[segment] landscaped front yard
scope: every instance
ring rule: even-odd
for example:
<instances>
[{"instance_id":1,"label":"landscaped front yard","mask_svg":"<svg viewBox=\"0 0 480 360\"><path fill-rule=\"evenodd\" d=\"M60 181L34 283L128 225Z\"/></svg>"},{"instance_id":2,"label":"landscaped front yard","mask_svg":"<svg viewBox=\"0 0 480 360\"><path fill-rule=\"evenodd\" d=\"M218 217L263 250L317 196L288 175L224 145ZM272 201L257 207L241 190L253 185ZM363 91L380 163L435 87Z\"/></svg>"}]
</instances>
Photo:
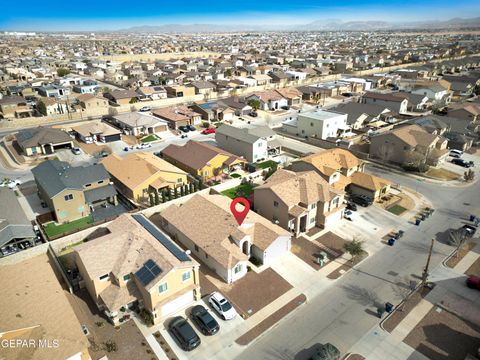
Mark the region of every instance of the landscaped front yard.
<instances>
[{"instance_id":1,"label":"landscaped front yard","mask_svg":"<svg viewBox=\"0 0 480 360\"><path fill-rule=\"evenodd\" d=\"M399 205L395 205L391 207L386 210L396 215L400 215L407 210L407 209Z\"/></svg>"},{"instance_id":2,"label":"landscaped front yard","mask_svg":"<svg viewBox=\"0 0 480 360\"><path fill-rule=\"evenodd\" d=\"M272 160L268 160L261 163L256 164L256 167L260 169L264 169L274 167L279 165L274 161Z\"/></svg>"},{"instance_id":3,"label":"landscaped front yard","mask_svg":"<svg viewBox=\"0 0 480 360\"><path fill-rule=\"evenodd\" d=\"M143 143L146 143L155 141L159 139L155 134L151 134L141 139L142 144Z\"/></svg>"},{"instance_id":4,"label":"landscaped front yard","mask_svg":"<svg viewBox=\"0 0 480 360\"><path fill-rule=\"evenodd\" d=\"M89 227L93 220L91 216L89 216L64 224L48 223L44 228L46 235L50 238L64 233L68 233L83 229Z\"/></svg>"},{"instance_id":5,"label":"landscaped front yard","mask_svg":"<svg viewBox=\"0 0 480 360\"><path fill-rule=\"evenodd\" d=\"M236 187L223 191L222 193L232 199L234 199L237 197L245 197L245 198L253 194L253 187L252 185L247 183L248 184L242 184Z\"/></svg>"}]
</instances>

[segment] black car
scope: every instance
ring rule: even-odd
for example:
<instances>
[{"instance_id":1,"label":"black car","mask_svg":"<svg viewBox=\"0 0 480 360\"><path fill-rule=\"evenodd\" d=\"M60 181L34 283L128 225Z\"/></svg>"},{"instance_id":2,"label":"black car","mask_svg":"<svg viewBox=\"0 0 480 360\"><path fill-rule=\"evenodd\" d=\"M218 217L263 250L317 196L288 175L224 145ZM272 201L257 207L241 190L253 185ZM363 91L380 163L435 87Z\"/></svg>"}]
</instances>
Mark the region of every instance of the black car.
<instances>
[{"instance_id":1,"label":"black car","mask_svg":"<svg viewBox=\"0 0 480 360\"><path fill-rule=\"evenodd\" d=\"M191 131L196 131L196 128L192 125L188 125L187 128Z\"/></svg>"},{"instance_id":2,"label":"black car","mask_svg":"<svg viewBox=\"0 0 480 360\"><path fill-rule=\"evenodd\" d=\"M182 349L186 351L190 351L194 349L200 345L201 341L199 337L190 324L181 316L177 316L170 321L168 328L171 334L176 338L180 345Z\"/></svg>"},{"instance_id":3,"label":"black car","mask_svg":"<svg viewBox=\"0 0 480 360\"><path fill-rule=\"evenodd\" d=\"M288 106L282 106L281 109L285 110L289 110L291 108Z\"/></svg>"},{"instance_id":4,"label":"black car","mask_svg":"<svg viewBox=\"0 0 480 360\"><path fill-rule=\"evenodd\" d=\"M186 126L180 126L179 129L181 131L187 133L190 131L188 127Z\"/></svg>"},{"instance_id":5,"label":"black car","mask_svg":"<svg viewBox=\"0 0 480 360\"><path fill-rule=\"evenodd\" d=\"M458 158L454 158L450 161L454 164L467 168L469 168L473 166L473 162L469 161L465 161L464 159Z\"/></svg>"},{"instance_id":6,"label":"black car","mask_svg":"<svg viewBox=\"0 0 480 360\"><path fill-rule=\"evenodd\" d=\"M255 112L253 111L248 114L252 117L256 117L259 115Z\"/></svg>"},{"instance_id":7,"label":"black car","mask_svg":"<svg viewBox=\"0 0 480 360\"><path fill-rule=\"evenodd\" d=\"M365 195L353 195L350 197L350 201L363 207L366 207L372 205L373 202L371 198Z\"/></svg>"},{"instance_id":8,"label":"black car","mask_svg":"<svg viewBox=\"0 0 480 360\"><path fill-rule=\"evenodd\" d=\"M350 201L349 200L346 204L346 209L349 210L353 211L357 211L357 207L356 204Z\"/></svg>"},{"instance_id":9,"label":"black car","mask_svg":"<svg viewBox=\"0 0 480 360\"><path fill-rule=\"evenodd\" d=\"M204 335L212 335L216 334L219 330L219 324L212 316L208 311L208 310L201 305L195 305L191 311L191 315L192 319L200 329Z\"/></svg>"}]
</instances>

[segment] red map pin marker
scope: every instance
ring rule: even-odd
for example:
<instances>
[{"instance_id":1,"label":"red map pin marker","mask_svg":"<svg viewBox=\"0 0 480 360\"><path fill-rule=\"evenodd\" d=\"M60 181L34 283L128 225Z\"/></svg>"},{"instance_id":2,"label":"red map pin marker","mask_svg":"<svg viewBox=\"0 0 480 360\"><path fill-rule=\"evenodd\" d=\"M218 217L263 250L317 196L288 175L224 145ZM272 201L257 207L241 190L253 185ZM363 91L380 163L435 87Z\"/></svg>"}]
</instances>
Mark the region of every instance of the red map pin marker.
<instances>
[{"instance_id":1,"label":"red map pin marker","mask_svg":"<svg viewBox=\"0 0 480 360\"><path fill-rule=\"evenodd\" d=\"M249 201L245 198L241 197L237 198L236 198L231 202L230 209L238 224L241 225L246 217L250 209L250 205ZM244 205L244 208L240 211L236 209L236 204L240 203Z\"/></svg>"}]
</instances>

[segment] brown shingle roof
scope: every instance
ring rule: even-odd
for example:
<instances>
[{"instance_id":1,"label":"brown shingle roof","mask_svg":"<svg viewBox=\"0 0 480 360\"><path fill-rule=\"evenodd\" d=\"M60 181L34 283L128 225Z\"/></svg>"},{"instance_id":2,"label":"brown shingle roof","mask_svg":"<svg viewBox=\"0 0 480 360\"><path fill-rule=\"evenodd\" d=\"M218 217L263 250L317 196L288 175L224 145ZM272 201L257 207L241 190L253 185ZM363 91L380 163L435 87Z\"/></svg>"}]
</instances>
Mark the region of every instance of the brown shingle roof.
<instances>
[{"instance_id":1,"label":"brown shingle roof","mask_svg":"<svg viewBox=\"0 0 480 360\"><path fill-rule=\"evenodd\" d=\"M391 184L391 182L385 179L372 175L361 172L356 172L352 174L351 179L352 184L356 185L363 188L375 191L381 190L383 188Z\"/></svg>"},{"instance_id":2,"label":"brown shingle roof","mask_svg":"<svg viewBox=\"0 0 480 360\"><path fill-rule=\"evenodd\" d=\"M438 136L433 134L428 133L425 129L418 125L408 125L406 126L402 126L394 129L389 132L385 133L385 135L392 135L398 138L410 146L415 147L418 145L423 146L428 146L437 140Z\"/></svg>"},{"instance_id":3,"label":"brown shingle roof","mask_svg":"<svg viewBox=\"0 0 480 360\"><path fill-rule=\"evenodd\" d=\"M332 174L336 171L343 169L349 169L360 165L360 160L350 152L348 150L337 148L326 150L325 151L310 155L298 160L300 161L312 164L316 168L322 173L328 176Z\"/></svg>"}]
</instances>

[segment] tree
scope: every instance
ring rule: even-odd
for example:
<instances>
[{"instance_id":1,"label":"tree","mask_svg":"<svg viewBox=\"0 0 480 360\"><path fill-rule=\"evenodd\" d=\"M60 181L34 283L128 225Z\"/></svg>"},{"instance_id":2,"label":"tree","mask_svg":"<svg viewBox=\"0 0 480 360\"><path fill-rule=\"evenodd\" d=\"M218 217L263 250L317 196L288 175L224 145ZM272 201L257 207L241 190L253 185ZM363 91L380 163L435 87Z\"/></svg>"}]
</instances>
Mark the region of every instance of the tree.
<instances>
[{"instance_id":1,"label":"tree","mask_svg":"<svg viewBox=\"0 0 480 360\"><path fill-rule=\"evenodd\" d=\"M344 248L346 252L348 252L351 256L351 262L354 262L357 257L363 253L363 241L358 240L354 238L352 241L349 241L344 244Z\"/></svg>"},{"instance_id":2,"label":"tree","mask_svg":"<svg viewBox=\"0 0 480 360\"><path fill-rule=\"evenodd\" d=\"M167 200L166 191L162 191L162 203L165 203Z\"/></svg>"},{"instance_id":3,"label":"tree","mask_svg":"<svg viewBox=\"0 0 480 360\"><path fill-rule=\"evenodd\" d=\"M158 191L155 191L154 195L155 197L155 205L161 204L160 203L159 195Z\"/></svg>"},{"instance_id":4,"label":"tree","mask_svg":"<svg viewBox=\"0 0 480 360\"><path fill-rule=\"evenodd\" d=\"M68 75L70 72L70 70L65 68L58 68L57 70L57 74L60 78L61 77Z\"/></svg>"},{"instance_id":5,"label":"tree","mask_svg":"<svg viewBox=\"0 0 480 360\"><path fill-rule=\"evenodd\" d=\"M38 112L44 116L47 116L47 109L45 104L42 100L38 100L36 108L37 107Z\"/></svg>"},{"instance_id":6,"label":"tree","mask_svg":"<svg viewBox=\"0 0 480 360\"><path fill-rule=\"evenodd\" d=\"M225 75L228 79L229 78L232 76L232 71L231 69L227 69L225 73Z\"/></svg>"},{"instance_id":7,"label":"tree","mask_svg":"<svg viewBox=\"0 0 480 360\"><path fill-rule=\"evenodd\" d=\"M179 195L178 188L175 188L174 191L174 197L175 199L179 197Z\"/></svg>"},{"instance_id":8,"label":"tree","mask_svg":"<svg viewBox=\"0 0 480 360\"><path fill-rule=\"evenodd\" d=\"M471 169L470 169L464 173L463 177L465 181L465 182L469 182L474 180L475 176L475 172Z\"/></svg>"},{"instance_id":9,"label":"tree","mask_svg":"<svg viewBox=\"0 0 480 360\"><path fill-rule=\"evenodd\" d=\"M196 191L195 186L196 185L192 182L188 184L189 188L189 193L192 193Z\"/></svg>"},{"instance_id":10,"label":"tree","mask_svg":"<svg viewBox=\"0 0 480 360\"><path fill-rule=\"evenodd\" d=\"M247 104L253 108L254 110L258 110L260 108L261 104L260 100L256 99L252 99L248 100Z\"/></svg>"},{"instance_id":11,"label":"tree","mask_svg":"<svg viewBox=\"0 0 480 360\"><path fill-rule=\"evenodd\" d=\"M133 97L132 97L129 102L129 104L133 104L137 102L137 98Z\"/></svg>"},{"instance_id":12,"label":"tree","mask_svg":"<svg viewBox=\"0 0 480 360\"><path fill-rule=\"evenodd\" d=\"M426 171L427 166L426 165L426 156L423 154L419 152L414 150L409 152L405 154L404 164L403 166L405 170L421 171Z\"/></svg>"},{"instance_id":13,"label":"tree","mask_svg":"<svg viewBox=\"0 0 480 360\"><path fill-rule=\"evenodd\" d=\"M185 190L184 186L181 186L180 189L180 195L181 197L185 196Z\"/></svg>"},{"instance_id":14,"label":"tree","mask_svg":"<svg viewBox=\"0 0 480 360\"><path fill-rule=\"evenodd\" d=\"M457 257L459 252L468 239L467 236L466 232L462 229L454 229L456 230L451 230L449 234L449 242L450 244L455 246L456 248L455 257Z\"/></svg>"}]
</instances>

